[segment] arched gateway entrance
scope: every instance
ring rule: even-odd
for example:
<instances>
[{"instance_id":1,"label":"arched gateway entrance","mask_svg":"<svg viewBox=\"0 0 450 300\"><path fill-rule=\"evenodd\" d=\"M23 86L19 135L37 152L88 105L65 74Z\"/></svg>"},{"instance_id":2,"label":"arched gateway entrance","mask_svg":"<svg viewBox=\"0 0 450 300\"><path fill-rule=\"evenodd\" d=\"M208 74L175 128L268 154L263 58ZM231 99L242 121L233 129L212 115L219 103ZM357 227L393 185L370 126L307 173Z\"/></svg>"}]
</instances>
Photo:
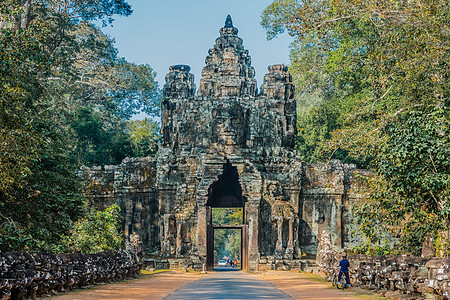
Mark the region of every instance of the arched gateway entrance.
<instances>
[{"instance_id":1,"label":"arched gateway entrance","mask_svg":"<svg viewBox=\"0 0 450 300\"><path fill-rule=\"evenodd\" d=\"M245 210L246 198L242 194L242 189L239 181L239 177L236 166L234 166L227 160L223 167L223 172L215 182L208 188L208 197L207 206L209 211L212 208L243 208L243 213L242 224L224 225L226 224L214 224L212 214L209 214L209 219L207 223L207 247L206 264L207 270L214 270L214 231L220 229L235 229L240 230L241 241L239 254L240 252L241 266L242 270L249 270L248 257L248 226L246 223Z\"/></svg>"},{"instance_id":2,"label":"arched gateway entrance","mask_svg":"<svg viewBox=\"0 0 450 300\"><path fill-rule=\"evenodd\" d=\"M358 238L351 235L353 220L349 204L361 200L361 181L356 178L369 175L365 172L357 173L353 166L333 161L326 165L303 163L295 154L296 114L293 82L285 65L271 65L258 92L250 55L231 20L228 16L225 24L206 58L198 91L188 65L172 65L166 77L161 104L161 123L162 143L155 160L149 158L127 159L119 166L108 168L87 170L82 176L87 180L86 193L90 193L92 201L103 207L115 200L120 204L124 217L126 235L138 232L143 242L145 251L155 262L155 268L182 267L200 269L206 265L209 270L213 268L214 231L219 229L212 219L213 208L239 207L243 209L243 223L232 226L242 234L241 248L243 269L283 268L290 267L300 268L300 259L306 254L313 256L317 253L317 244L323 231L329 232L334 246L351 248L359 243Z\"/></svg>"},{"instance_id":3,"label":"arched gateway entrance","mask_svg":"<svg viewBox=\"0 0 450 300\"><path fill-rule=\"evenodd\" d=\"M224 225L213 224L212 213L213 208L230 208L235 207L243 209L243 223L231 226L242 234L241 259L244 270L258 270L261 263L267 264L267 257L289 260L299 257L299 198L303 168L300 160L293 149L296 130L296 115L294 89L287 67L283 65L270 66L259 92L249 53L243 46L243 42L228 15L224 28L220 28L220 35L208 53L197 93L191 68L185 65L172 65L166 77L161 104L161 131L163 137L156 164L157 174L156 179L158 206L157 213L161 256L173 263L175 259L194 268L205 267L212 270L214 262L214 232Z\"/></svg>"}]
</instances>

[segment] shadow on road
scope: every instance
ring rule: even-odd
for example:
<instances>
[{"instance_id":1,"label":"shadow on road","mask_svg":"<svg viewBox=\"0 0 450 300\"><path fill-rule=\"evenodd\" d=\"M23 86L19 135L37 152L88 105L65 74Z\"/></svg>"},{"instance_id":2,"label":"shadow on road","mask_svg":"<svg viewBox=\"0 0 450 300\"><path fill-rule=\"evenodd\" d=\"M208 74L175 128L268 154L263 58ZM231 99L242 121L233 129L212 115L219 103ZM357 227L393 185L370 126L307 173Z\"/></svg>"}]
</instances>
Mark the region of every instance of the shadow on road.
<instances>
[{"instance_id":1,"label":"shadow on road","mask_svg":"<svg viewBox=\"0 0 450 300\"><path fill-rule=\"evenodd\" d=\"M214 270L217 271L238 271L242 270L240 268L224 267L214 267Z\"/></svg>"}]
</instances>

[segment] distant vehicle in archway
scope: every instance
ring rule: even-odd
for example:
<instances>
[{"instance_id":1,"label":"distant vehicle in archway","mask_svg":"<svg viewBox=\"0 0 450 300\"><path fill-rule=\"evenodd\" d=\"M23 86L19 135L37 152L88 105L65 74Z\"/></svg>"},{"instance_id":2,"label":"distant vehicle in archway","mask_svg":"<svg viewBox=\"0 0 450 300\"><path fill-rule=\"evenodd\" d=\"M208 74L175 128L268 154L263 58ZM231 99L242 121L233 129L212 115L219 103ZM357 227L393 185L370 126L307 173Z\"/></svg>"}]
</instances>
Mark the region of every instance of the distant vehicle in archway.
<instances>
[{"instance_id":1,"label":"distant vehicle in archway","mask_svg":"<svg viewBox=\"0 0 450 300\"><path fill-rule=\"evenodd\" d=\"M220 260L218 263L218 267L227 267L227 265L228 265L226 260Z\"/></svg>"}]
</instances>

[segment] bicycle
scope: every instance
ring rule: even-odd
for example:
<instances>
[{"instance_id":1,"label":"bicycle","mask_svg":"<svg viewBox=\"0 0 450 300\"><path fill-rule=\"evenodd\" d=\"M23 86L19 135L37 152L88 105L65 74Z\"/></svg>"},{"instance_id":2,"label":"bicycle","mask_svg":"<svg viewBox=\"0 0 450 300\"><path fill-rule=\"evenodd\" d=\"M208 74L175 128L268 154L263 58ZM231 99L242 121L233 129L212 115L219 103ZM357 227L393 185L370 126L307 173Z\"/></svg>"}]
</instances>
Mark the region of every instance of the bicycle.
<instances>
[{"instance_id":1,"label":"bicycle","mask_svg":"<svg viewBox=\"0 0 450 300\"><path fill-rule=\"evenodd\" d=\"M333 288L335 286L339 289L344 289L348 287L345 279L345 275L343 274L341 277L341 282L338 281L339 273L340 269L338 268L336 268L333 274L332 279L332 284Z\"/></svg>"}]
</instances>

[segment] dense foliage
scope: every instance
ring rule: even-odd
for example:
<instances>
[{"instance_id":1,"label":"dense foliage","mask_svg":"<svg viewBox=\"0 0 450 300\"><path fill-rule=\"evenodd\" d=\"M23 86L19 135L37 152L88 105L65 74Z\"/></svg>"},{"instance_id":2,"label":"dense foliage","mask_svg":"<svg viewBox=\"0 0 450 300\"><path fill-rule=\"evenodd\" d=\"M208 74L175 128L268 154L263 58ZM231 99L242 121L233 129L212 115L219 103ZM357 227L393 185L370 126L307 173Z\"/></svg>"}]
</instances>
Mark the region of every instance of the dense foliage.
<instances>
[{"instance_id":1,"label":"dense foliage","mask_svg":"<svg viewBox=\"0 0 450 300\"><path fill-rule=\"evenodd\" d=\"M297 148L304 160L323 161L335 158L374 170L375 175L370 181L371 198L354 209L362 230L370 243L379 243L382 230L387 228L392 235L398 238L398 250L418 254L423 239L427 236L448 236L450 203L449 132L449 98L450 8L446 1L339 0L276 0L263 11L262 25L266 28L269 39L285 31L295 38L291 46L291 68L298 95L299 129Z\"/></svg>"},{"instance_id":2,"label":"dense foliage","mask_svg":"<svg viewBox=\"0 0 450 300\"><path fill-rule=\"evenodd\" d=\"M131 141L133 152L137 156L152 156L156 155L157 150L160 143L161 137L159 133L160 129L158 124L154 121L148 118L141 120L134 120L128 122L128 126L131 137Z\"/></svg>"},{"instance_id":3,"label":"dense foliage","mask_svg":"<svg viewBox=\"0 0 450 300\"><path fill-rule=\"evenodd\" d=\"M154 73L150 66L131 63L118 56L112 39L106 36L93 22L111 23L114 15L129 16L132 8L123 0L69 1L62 2L45 0L5 0L0 3L0 215L0 233L1 251L28 249L50 249L70 230L73 223L84 214L84 203L75 172L79 165L107 164L118 163L126 156L153 155L157 146L157 126L150 120L136 127L129 118L141 110L155 117L159 114L159 93ZM142 141L151 135L151 141ZM135 133L147 130L145 134Z\"/></svg>"},{"instance_id":4,"label":"dense foliage","mask_svg":"<svg viewBox=\"0 0 450 300\"><path fill-rule=\"evenodd\" d=\"M112 205L103 211L98 211L92 208L86 216L76 222L68 235L64 237L60 247L59 252L66 252L70 253L74 252L87 253L96 253L118 249L122 246L123 240L123 235L119 232L122 220L120 213L120 208L116 205Z\"/></svg>"}]
</instances>

